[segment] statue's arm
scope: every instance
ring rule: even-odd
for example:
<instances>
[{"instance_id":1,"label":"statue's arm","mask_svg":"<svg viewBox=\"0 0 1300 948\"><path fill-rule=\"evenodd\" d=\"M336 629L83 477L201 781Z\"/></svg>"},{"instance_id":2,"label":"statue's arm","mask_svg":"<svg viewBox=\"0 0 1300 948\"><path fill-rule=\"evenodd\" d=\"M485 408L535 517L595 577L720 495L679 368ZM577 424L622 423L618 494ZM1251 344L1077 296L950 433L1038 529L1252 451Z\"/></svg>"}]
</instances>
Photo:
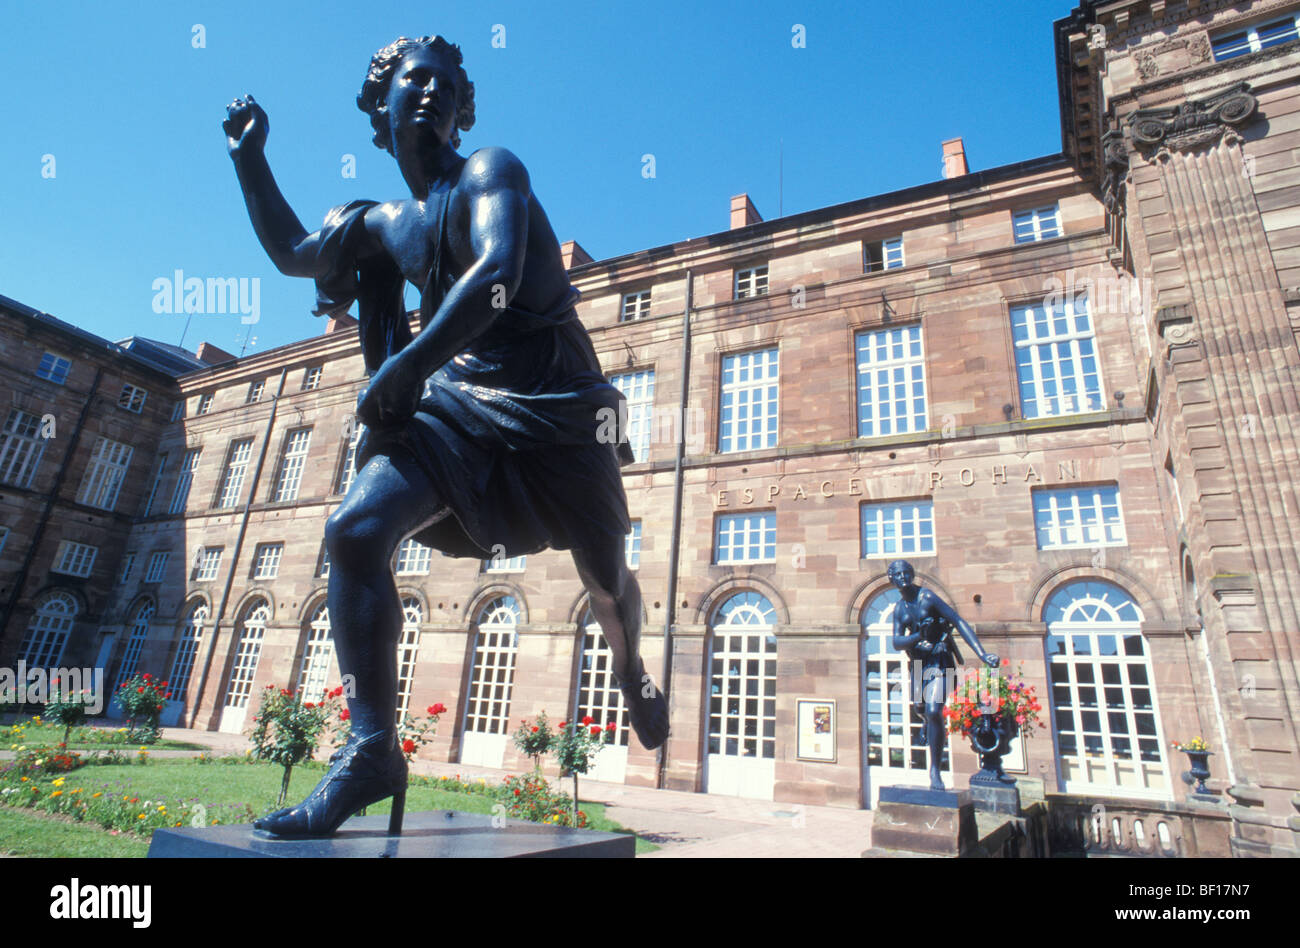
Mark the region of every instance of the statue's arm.
<instances>
[{"instance_id":1,"label":"statue's arm","mask_svg":"<svg viewBox=\"0 0 1300 948\"><path fill-rule=\"evenodd\" d=\"M902 610L896 605L893 615L893 623L892 646L895 650L905 652L916 647L921 638L919 631L911 635L905 634L906 628L901 616Z\"/></svg>"},{"instance_id":2,"label":"statue's arm","mask_svg":"<svg viewBox=\"0 0 1300 948\"><path fill-rule=\"evenodd\" d=\"M515 156L502 148L487 148L474 153L467 163L458 187L468 199L469 242L474 260L447 293L429 323L401 354L421 380L431 374L487 330L517 293L523 275L528 229L528 209L531 185L525 168Z\"/></svg>"},{"instance_id":3,"label":"statue's arm","mask_svg":"<svg viewBox=\"0 0 1300 948\"><path fill-rule=\"evenodd\" d=\"M997 666L999 657L986 651L978 640L972 627L951 606L938 596L931 594L931 603L934 609L956 629L963 639L971 648L980 660L991 666Z\"/></svg>"},{"instance_id":4,"label":"statue's arm","mask_svg":"<svg viewBox=\"0 0 1300 948\"><path fill-rule=\"evenodd\" d=\"M264 150L269 127L265 112L249 95L228 105L228 117L223 126L227 134L227 144L251 221L258 238L274 265L285 275L313 278L324 275L318 271L323 265L317 252L319 234L307 232L281 192L269 166Z\"/></svg>"}]
</instances>

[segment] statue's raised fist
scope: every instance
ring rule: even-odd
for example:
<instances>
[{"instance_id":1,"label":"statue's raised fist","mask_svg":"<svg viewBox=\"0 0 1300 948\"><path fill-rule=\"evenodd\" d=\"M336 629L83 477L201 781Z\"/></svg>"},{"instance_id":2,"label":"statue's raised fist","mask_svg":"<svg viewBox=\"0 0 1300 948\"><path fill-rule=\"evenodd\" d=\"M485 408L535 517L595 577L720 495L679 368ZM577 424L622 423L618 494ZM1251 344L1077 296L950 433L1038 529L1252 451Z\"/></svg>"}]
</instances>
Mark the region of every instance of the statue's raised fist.
<instances>
[{"instance_id":1,"label":"statue's raised fist","mask_svg":"<svg viewBox=\"0 0 1300 948\"><path fill-rule=\"evenodd\" d=\"M227 135L229 152L233 155L242 150L263 148L269 132L269 121L264 110L255 101L252 96L248 95L234 100L227 108L227 117L223 124L223 128Z\"/></svg>"}]
</instances>

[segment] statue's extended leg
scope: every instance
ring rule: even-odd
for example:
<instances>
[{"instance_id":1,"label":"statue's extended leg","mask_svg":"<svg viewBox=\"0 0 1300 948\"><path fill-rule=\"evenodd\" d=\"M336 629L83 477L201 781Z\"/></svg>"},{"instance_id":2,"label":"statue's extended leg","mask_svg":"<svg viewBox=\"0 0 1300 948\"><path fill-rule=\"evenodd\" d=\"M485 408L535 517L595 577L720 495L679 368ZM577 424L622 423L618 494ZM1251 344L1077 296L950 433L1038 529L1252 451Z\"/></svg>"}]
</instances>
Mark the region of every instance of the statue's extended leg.
<instances>
[{"instance_id":1,"label":"statue's extended leg","mask_svg":"<svg viewBox=\"0 0 1300 948\"><path fill-rule=\"evenodd\" d=\"M658 748L667 739L669 729L667 700L646 673L639 652L642 605L639 585L626 564L622 538L610 537L573 552L574 562L589 596L590 608L612 652L614 673L620 684L633 729L641 743L648 749Z\"/></svg>"},{"instance_id":2,"label":"statue's extended leg","mask_svg":"<svg viewBox=\"0 0 1300 948\"><path fill-rule=\"evenodd\" d=\"M388 832L400 832L407 779L406 762L396 742L394 715L396 703L396 645L403 618L390 564L393 551L404 536L432 518L440 506L436 491L415 463L404 457L372 459L358 474L343 503L326 523L326 541L330 559L328 609L341 672L354 687L349 696L353 739L331 758L331 767L309 797L297 806L280 810L254 822L259 833L279 838L327 837L358 809L392 796L394 803Z\"/></svg>"},{"instance_id":3,"label":"statue's extended leg","mask_svg":"<svg viewBox=\"0 0 1300 948\"><path fill-rule=\"evenodd\" d=\"M946 733L943 717L943 704L930 701L926 706L926 734L929 757L929 772L931 789L938 790L945 789L940 765L943 753Z\"/></svg>"}]
</instances>

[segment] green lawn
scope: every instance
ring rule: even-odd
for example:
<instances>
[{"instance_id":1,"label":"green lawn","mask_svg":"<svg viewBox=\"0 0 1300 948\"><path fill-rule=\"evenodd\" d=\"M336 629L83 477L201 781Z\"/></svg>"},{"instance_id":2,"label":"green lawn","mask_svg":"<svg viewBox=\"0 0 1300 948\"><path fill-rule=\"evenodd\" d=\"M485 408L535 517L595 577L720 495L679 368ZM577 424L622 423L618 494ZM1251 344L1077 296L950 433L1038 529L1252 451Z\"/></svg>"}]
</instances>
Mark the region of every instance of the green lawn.
<instances>
[{"instance_id":1,"label":"green lawn","mask_svg":"<svg viewBox=\"0 0 1300 948\"><path fill-rule=\"evenodd\" d=\"M282 771L275 765L213 762L204 765L188 759L157 759L145 765L86 766L67 775L65 790L82 789L84 793L129 794L140 799L169 805L197 801L224 823L246 821L245 805L260 815L275 809ZM130 839L140 841L138 852L118 844L124 837L113 837L98 827L61 821L45 816L0 807L0 815L23 817L13 822L0 822L0 851L26 855L144 855L148 845L141 837L128 834ZM490 814L496 801L487 795L451 791L418 785L418 778L408 789L407 812L442 809ZM293 803L308 795L322 775L324 766L319 764L294 769L288 796ZM602 804L584 802L581 807L588 817L590 829L611 832L629 832L606 818ZM637 838L637 853L653 851L658 846ZM390 800L369 808L371 814L389 813Z\"/></svg>"},{"instance_id":2,"label":"green lawn","mask_svg":"<svg viewBox=\"0 0 1300 948\"><path fill-rule=\"evenodd\" d=\"M10 745L20 743L29 746L51 746L63 741L64 728L51 725L29 725L24 728L21 741L9 736L9 727L0 727L0 736L4 736L7 742L0 746L0 750L11 749ZM110 733L116 737L119 730L115 727L91 727L73 728L73 736L68 743L69 750L99 749L116 747L128 753L137 751L141 745L124 743L119 740L77 740L78 733L92 738L100 736L94 732L102 732L107 737ZM167 739L162 739L147 747L151 750L205 750L204 745Z\"/></svg>"}]
</instances>

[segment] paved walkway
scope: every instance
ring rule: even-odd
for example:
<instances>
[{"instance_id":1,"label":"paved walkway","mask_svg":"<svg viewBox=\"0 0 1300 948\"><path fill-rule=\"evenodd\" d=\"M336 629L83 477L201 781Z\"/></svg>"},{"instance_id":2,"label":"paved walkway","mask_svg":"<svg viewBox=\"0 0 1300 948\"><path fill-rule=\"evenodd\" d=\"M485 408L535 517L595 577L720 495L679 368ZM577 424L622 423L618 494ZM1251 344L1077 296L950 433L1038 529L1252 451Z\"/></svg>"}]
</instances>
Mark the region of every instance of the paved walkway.
<instances>
[{"instance_id":1,"label":"paved walkway","mask_svg":"<svg viewBox=\"0 0 1300 948\"><path fill-rule=\"evenodd\" d=\"M583 779L581 783L581 798L606 804L608 817L662 847L645 858L713 857L831 857L858 858L870 845L871 811L773 802L726 796L648 789ZM164 727L162 738L202 745L215 755L241 754L249 747L247 737L216 732ZM500 782L506 771L419 759L411 766L414 773ZM201 751L151 750L150 755L157 758L194 756ZM0 751L0 758L12 756L8 750ZM564 780L564 788L571 792L571 781ZM131 753L137 749L129 746L122 749Z\"/></svg>"}]
</instances>

